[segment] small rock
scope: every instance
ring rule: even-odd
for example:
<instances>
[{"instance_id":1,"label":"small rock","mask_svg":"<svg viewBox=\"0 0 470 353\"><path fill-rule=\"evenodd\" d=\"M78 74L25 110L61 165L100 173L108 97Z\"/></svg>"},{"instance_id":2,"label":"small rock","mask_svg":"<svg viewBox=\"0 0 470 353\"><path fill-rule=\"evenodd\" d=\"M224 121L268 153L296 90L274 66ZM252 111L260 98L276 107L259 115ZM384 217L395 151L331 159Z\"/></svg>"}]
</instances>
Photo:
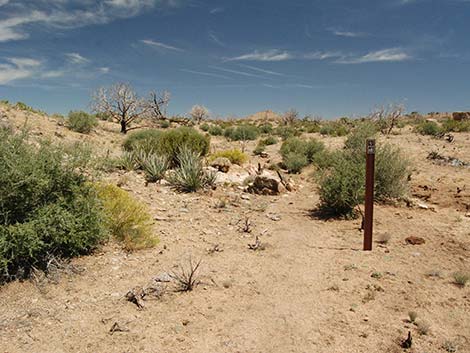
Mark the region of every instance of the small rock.
<instances>
[{"instance_id":1,"label":"small rock","mask_svg":"<svg viewBox=\"0 0 470 353\"><path fill-rule=\"evenodd\" d=\"M219 157L212 161L210 165L214 168L221 172L226 173L228 172L232 164L228 158L223 157Z\"/></svg>"},{"instance_id":2,"label":"small rock","mask_svg":"<svg viewBox=\"0 0 470 353\"><path fill-rule=\"evenodd\" d=\"M410 236L406 238L405 241L407 244L416 245L421 245L425 243L425 239L420 237L412 236Z\"/></svg>"},{"instance_id":3,"label":"small rock","mask_svg":"<svg viewBox=\"0 0 470 353\"><path fill-rule=\"evenodd\" d=\"M277 214L268 213L267 215L266 213L266 217L274 221L279 221L281 220L281 216Z\"/></svg>"}]
</instances>

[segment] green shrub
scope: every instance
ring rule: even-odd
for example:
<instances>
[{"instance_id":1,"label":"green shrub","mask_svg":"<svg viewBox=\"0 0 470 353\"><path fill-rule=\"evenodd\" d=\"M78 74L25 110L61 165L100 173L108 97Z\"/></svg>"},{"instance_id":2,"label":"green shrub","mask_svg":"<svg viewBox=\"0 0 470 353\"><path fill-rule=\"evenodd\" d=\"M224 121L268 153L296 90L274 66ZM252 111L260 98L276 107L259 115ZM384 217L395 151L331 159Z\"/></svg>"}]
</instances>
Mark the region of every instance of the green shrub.
<instances>
[{"instance_id":1,"label":"green shrub","mask_svg":"<svg viewBox=\"0 0 470 353\"><path fill-rule=\"evenodd\" d=\"M259 134L258 128L256 126L248 125L240 125L233 129L230 134L229 137L232 141L239 141L256 140Z\"/></svg>"},{"instance_id":2,"label":"green shrub","mask_svg":"<svg viewBox=\"0 0 470 353\"><path fill-rule=\"evenodd\" d=\"M272 124L268 123L265 124L261 125L260 124L259 129L260 133L264 134L268 134L272 132L273 131L273 127Z\"/></svg>"},{"instance_id":3,"label":"green shrub","mask_svg":"<svg viewBox=\"0 0 470 353\"><path fill-rule=\"evenodd\" d=\"M352 149L358 151L365 151L366 147L366 140L371 138L375 138L379 130L377 126L373 122L369 121L360 122L348 137L345 142L345 149Z\"/></svg>"},{"instance_id":4,"label":"green shrub","mask_svg":"<svg viewBox=\"0 0 470 353\"><path fill-rule=\"evenodd\" d=\"M172 166L178 165L178 160L177 156L180 150L185 148L193 151L203 156L208 153L210 145L210 136L201 134L191 127L181 127L167 131L149 130L145 130L131 134L124 143L124 149L127 151L133 151L140 150L144 151L147 155L152 154L156 154L167 158Z\"/></svg>"},{"instance_id":5,"label":"green shrub","mask_svg":"<svg viewBox=\"0 0 470 353\"><path fill-rule=\"evenodd\" d=\"M83 133L87 134L91 132L93 128L97 126L98 124L97 118L93 115L91 115L83 111L71 111L68 115L66 126L71 130L79 133Z\"/></svg>"},{"instance_id":6,"label":"green shrub","mask_svg":"<svg viewBox=\"0 0 470 353\"><path fill-rule=\"evenodd\" d=\"M122 242L125 249L130 251L152 247L158 243L158 239L153 234L153 221L145 205L140 203L136 200L127 192L114 185L97 183L95 187L102 202L104 208L105 218L105 225L116 239Z\"/></svg>"},{"instance_id":7,"label":"green shrub","mask_svg":"<svg viewBox=\"0 0 470 353\"><path fill-rule=\"evenodd\" d=\"M213 161L217 158L222 157L229 159L231 163L241 165L246 162L249 158L247 155L238 149L230 149L232 150L228 150L218 151L216 152L210 156L209 160Z\"/></svg>"},{"instance_id":8,"label":"green shrub","mask_svg":"<svg viewBox=\"0 0 470 353\"><path fill-rule=\"evenodd\" d=\"M442 131L441 127L435 122L431 121L422 121L420 124L415 127L415 131L422 135L426 135L435 136L439 135Z\"/></svg>"},{"instance_id":9,"label":"green shrub","mask_svg":"<svg viewBox=\"0 0 470 353\"><path fill-rule=\"evenodd\" d=\"M443 122L442 129L445 132L469 132L470 130L470 120L463 120L459 121L451 119L447 119Z\"/></svg>"},{"instance_id":10,"label":"green shrub","mask_svg":"<svg viewBox=\"0 0 470 353\"><path fill-rule=\"evenodd\" d=\"M168 121L166 120L162 120L164 121L160 122L160 128L165 129L169 128L171 125L172 124Z\"/></svg>"},{"instance_id":11,"label":"green shrub","mask_svg":"<svg viewBox=\"0 0 470 353\"><path fill-rule=\"evenodd\" d=\"M296 137L293 137L286 140L281 146L280 153L284 160L288 154L293 153L299 155L305 156L308 164L312 163L314 161L315 155L324 150L324 145L322 142L312 139L308 140L304 140Z\"/></svg>"},{"instance_id":12,"label":"green shrub","mask_svg":"<svg viewBox=\"0 0 470 353\"><path fill-rule=\"evenodd\" d=\"M281 137L282 140L285 140L292 137L300 136L301 134L301 132L297 129L296 128L291 126L287 127L285 126L281 126L283 127L279 127L274 130L274 134L280 137Z\"/></svg>"},{"instance_id":13,"label":"green shrub","mask_svg":"<svg viewBox=\"0 0 470 353\"><path fill-rule=\"evenodd\" d=\"M221 127L217 125L214 125L210 127L208 131L210 135L215 136L219 136L223 135L224 131Z\"/></svg>"},{"instance_id":14,"label":"green shrub","mask_svg":"<svg viewBox=\"0 0 470 353\"><path fill-rule=\"evenodd\" d=\"M149 153L155 152L159 143L161 134L164 132L154 129L147 129L135 132L128 135L123 144L124 150L130 152L138 149L142 149Z\"/></svg>"},{"instance_id":15,"label":"green shrub","mask_svg":"<svg viewBox=\"0 0 470 353\"><path fill-rule=\"evenodd\" d=\"M200 127L202 131L206 132L210 129L210 125L207 123L203 123Z\"/></svg>"},{"instance_id":16,"label":"green shrub","mask_svg":"<svg viewBox=\"0 0 470 353\"><path fill-rule=\"evenodd\" d=\"M38 149L27 143L25 135L13 135L0 131L1 144L0 145L0 179L0 281L27 277L35 267L46 271L48 261L53 257L70 257L88 253L97 247L105 237L105 230L102 225L101 207L94 190L86 181L85 177L77 171L77 159L69 155L66 150L43 142Z\"/></svg>"},{"instance_id":17,"label":"green shrub","mask_svg":"<svg viewBox=\"0 0 470 353\"><path fill-rule=\"evenodd\" d=\"M265 150L266 149L266 145L261 143L258 143L258 144L255 148L253 152L254 155L258 155L258 156L262 154Z\"/></svg>"},{"instance_id":18,"label":"green shrub","mask_svg":"<svg viewBox=\"0 0 470 353\"><path fill-rule=\"evenodd\" d=\"M283 163L285 167L289 172L289 173L293 173L295 174L300 173L303 168L309 164L307 157L303 154L298 153L294 152L288 152L287 154L283 156Z\"/></svg>"},{"instance_id":19,"label":"green shrub","mask_svg":"<svg viewBox=\"0 0 470 353\"><path fill-rule=\"evenodd\" d=\"M177 190L183 192L194 192L204 188L212 186L215 182L216 174L208 172L204 170L201 158L199 154L189 149L184 148L177 155L179 165L170 175L168 179L171 186Z\"/></svg>"},{"instance_id":20,"label":"green shrub","mask_svg":"<svg viewBox=\"0 0 470 353\"><path fill-rule=\"evenodd\" d=\"M356 129L346 141L344 150L317 155L315 163L319 163L320 207L325 210L336 215L347 216L353 216L355 207L364 201L365 159L365 142L367 138L373 137L374 131L367 125L362 125ZM375 201L385 201L402 197L407 189L409 173L409 163L399 148L386 144L376 146Z\"/></svg>"},{"instance_id":21,"label":"green shrub","mask_svg":"<svg viewBox=\"0 0 470 353\"><path fill-rule=\"evenodd\" d=\"M260 140L260 144L262 144L266 146L271 145L277 144L278 143L278 139L277 138L273 136L270 136L264 139Z\"/></svg>"}]
</instances>

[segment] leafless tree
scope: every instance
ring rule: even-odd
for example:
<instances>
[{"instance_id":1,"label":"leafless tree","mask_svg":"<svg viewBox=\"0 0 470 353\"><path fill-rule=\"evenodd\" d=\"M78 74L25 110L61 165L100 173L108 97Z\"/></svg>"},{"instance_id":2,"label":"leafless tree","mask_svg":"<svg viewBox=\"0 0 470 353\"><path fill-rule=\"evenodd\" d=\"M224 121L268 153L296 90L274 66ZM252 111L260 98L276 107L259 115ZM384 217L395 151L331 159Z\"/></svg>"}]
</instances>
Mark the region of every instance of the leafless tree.
<instances>
[{"instance_id":1,"label":"leafless tree","mask_svg":"<svg viewBox=\"0 0 470 353\"><path fill-rule=\"evenodd\" d=\"M298 119L299 113L294 109L290 109L289 111L285 112L281 118L284 125L289 125L296 121Z\"/></svg>"},{"instance_id":2,"label":"leafless tree","mask_svg":"<svg viewBox=\"0 0 470 353\"><path fill-rule=\"evenodd\" d=\"M93 95L92 109L97 113L103 113L109 116L115 121L121 125L121 133L125 134L130 130L140 128L143 126L129 127L138 119L147 119L145 120L160 119L163 115L162 108L168 104L169 98L169 94L165 91L161 96L153 91L148 99L139 97L131 85L124 83L117 83L109 87L103 87L97 90Z\"/></svg>"},{"instance_id":3,"label":"leafless tree","mask_svg":"<svg viewBox=\"0 0 470 353\"><path fill-rule=\"evenodd\" d=\"M209 116L209 110L205 107L201 105L194 105L191 109L189 113L189 114L193 120L194 120L198 123L205 119Z\"/></svg>"},{"instance_id":4,"label":"leafless tree","mask_svg":"<svg viewBox=\"0 0 470 353\"><path fill-rule=\"evenodd\" d=\"M403 115L405 108L403 104L392 103L387 106L379 106L371 113L369 117L378 124L381 133L385 135L389 135L397 124L399 120Z\"/></svg>"}]
</instances>

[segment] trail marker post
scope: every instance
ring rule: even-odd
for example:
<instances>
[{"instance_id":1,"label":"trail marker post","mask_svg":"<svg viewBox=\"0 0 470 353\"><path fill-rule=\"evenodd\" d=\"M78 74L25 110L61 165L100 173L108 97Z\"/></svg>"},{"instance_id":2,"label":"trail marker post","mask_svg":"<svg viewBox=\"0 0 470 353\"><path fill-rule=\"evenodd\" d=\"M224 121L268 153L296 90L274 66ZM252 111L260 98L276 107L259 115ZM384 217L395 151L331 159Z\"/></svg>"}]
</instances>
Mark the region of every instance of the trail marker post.
<instances>
[{"instance_id":1,"label":"trail marker post","mask_svg":"<svg viewBox=\"0 0 470 353\"><path fill-rule=\"evenodd\" d=\"M375 139L368 139L366 142L366 179L365 202L364 239L363 250L368 251L372 250L373 218L374 187L375 159Z\"/></svg>"}]
</instances>

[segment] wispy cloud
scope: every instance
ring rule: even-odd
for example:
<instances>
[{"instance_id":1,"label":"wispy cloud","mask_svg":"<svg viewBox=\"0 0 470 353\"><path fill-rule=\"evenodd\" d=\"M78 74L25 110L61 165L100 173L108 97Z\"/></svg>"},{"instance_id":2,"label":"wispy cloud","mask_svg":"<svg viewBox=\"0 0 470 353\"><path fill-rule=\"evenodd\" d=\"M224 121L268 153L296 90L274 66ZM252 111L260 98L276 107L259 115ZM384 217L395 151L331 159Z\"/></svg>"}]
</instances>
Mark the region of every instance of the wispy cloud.
<instances>
[{"instance_id":1,"label":"wispy cloud","mask_svg":"<svg viewBox=\"0 0 470 353\"><path fill-rule=\"evenodd\" d=\"M244 71L229 69L216 66L211 66L211 68L225 72L239 75L249 77L254 77L261 78L264 77L256 74L250 73Z\"/></svg>"},{"instance_id":2,"label":"wispy cloud","mask_svg":"<svg viewBox=\"0 0 470 353\"><path fill-rule=\"evenodd\" d=\"M280 76L285 76L287 75L277 72L260 68L249 65L243 64L239 64L240 67L248 68L249 69L259 72L271 75Z\"/></svg>"},{"instance_id":3,"label":"wispy cloud","mask_svg":"<svg viewBox=\"0 0 470 353\"><path fill-rule=\"evenodd\" d=\"M5 63L0 63L0 85L4 85L16 80L23 79L33 76L37 71L38 68L41 64L41 62L37 60L29 58L7 58Z\"/></svg>"},{"instance_id":4,"label":"wispy cloud","mask_svg":"<svg viewBox=\"0 0 470 353\"><path fill-rule=\"evenodd\" d=\"M182 52L185 50L177 47L176 47L160 42L148 39L147 39L139 41L149 46L160 49L164 49Z\"/></svg>"},{"instance_id":5,"label":"wispy cloud","mask_svg":"<svg viewBox=\"0 0 470 353\"><path fill-rule=\"evenodd\" d=\"M288 60L293 58L292 54L291 54L286 51L282 51L278 49L274 49L262 52L256 50L250 53L245 54L235 57L226 59L226 61L283 61Z\"/></svg>"},{"instance_id":6,"label":"wispy cloud","mask_svg":"<svg viewBox=\"0 0 470 353\"><path fill-rule=\"evenodd\" d=\"M376 62L400 62L404 61L411 60L413 57L401 48L391 48L370 52L362 56L352 57L354 56L346 57L342 58L336 61L336 63L345 64L358 64Z\"/></svg>"},{"instance_id":7,"label":"wispy cloud","mask_svg":"<svg viewBox=\"0 0 470 353\"><path fill-rule=\"evenodd\" d=\"M311 89L315 88L315 86L307 84L300 83L296 83L278 84L271 84L263 83L262 86L269 88L276 89L295 88Z\"/></svg>"},{"instance_id":8,"label":"wispy cloud","mask_svg":"<svg viewBox=\"0 0 470 353\"><path fill-rule=\"evenodd\" d=\"M208 12L213 15L219 13L223 12L224 10L225 9L221 7L217 7L212 9Z\"/></svg>"},{"instance_id":9,"label":"wispy cloud","mask_svg":"<svg viewBox=\"0 0 470 353\"><path fill-rule=\"evenodd\" d=\"M368 34L361 32L343 31L339 30L331 30L332 33L337 36L344 37L355 38L368 36L366 35Z\"/></svg>"},{"instance_id":10,"label":"wispy cloud","mask_svg":"<svg viewBox=\"0 0 470 353\"><path fill-rule=\"evenodd\" d=\"M306 53L300 56L304 59L307 60L324 60L334 58L339 58L344 56L344 54L340 52L322 51L318 51L314 52Z\"/></svg>"},{"instance_id":11,"label":"wispy cloud","mask_svg":"<svg viewBox=\"0 0 470 353\"><path fill-rule=\"evenodd\" d=\"M90 62L90 60L84 57L78 53L66 53L65 55L70 63L78 65L85 64Z\"/></svg>"},{"instance_id":12,"label":"wispy cloud","mask_svg":"<svg viewBox=\"0 0 470 353\"><path fill-rule=\"evenodd\" d=\"M105 74L106 74L110 72L110 68L108 67L101 67L98 69L100 73Z\"/></svg>"},{"instance_id":13,"label":"wispy cloud","mask_svg":"<svg viewBox=\"0 0 470 353\"><path fill-rule=\"evenodd\" d=\"M123 0L87 1L69 0L39 1L29 1L26 7L23 0L0 0L0 6L2 6L2 18L0 21L0 42L25 39L29 37L31 25L40 25L49 28L71 29L96 24L106 24L116 19L133 17L138 15L149 8L159 7L176 7L180 5L180 0ZM26 25L29 25L26 30Z\"/></svg>"},{"instance_id":14,"label":"wispy cloud","mask_svg":"<svg viewBox=\"0 0 470 353\"><path fill-rule=\"evenodd\" d=\"M209 31L208 35L211 40L217 44L224 47L225 45L213 31Z\"/></svg>"},{"instance_id":15,"label":"wispy cloud","mask_svg":"<svg viewBox=\"0 0 470 353\"><path fill-rule=\"evenodd\" d=\"M180 69L180 71L194 74L199 75L211 77L226 79L231 79L231 78L224 75L219 74L215 73L199 71L188 69Z\"/></svg>"}]
</instances>

